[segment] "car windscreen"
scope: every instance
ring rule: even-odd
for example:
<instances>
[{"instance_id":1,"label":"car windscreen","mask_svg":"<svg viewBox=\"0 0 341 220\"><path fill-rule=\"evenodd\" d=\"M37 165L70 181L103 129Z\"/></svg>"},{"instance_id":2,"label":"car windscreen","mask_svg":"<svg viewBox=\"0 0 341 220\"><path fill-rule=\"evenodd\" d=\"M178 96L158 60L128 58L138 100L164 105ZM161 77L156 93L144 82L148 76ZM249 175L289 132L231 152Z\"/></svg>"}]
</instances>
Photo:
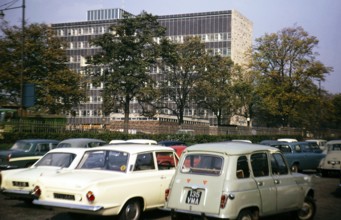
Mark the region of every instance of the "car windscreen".
<instances>
[{"instance_id":1,"label":"car windscreen","mask_svg":"<svg viewBox=\"0 0 341 220\"><path fill-rule=\"evenodd\" d=\"M76 156L74 153L61 153L57 152L59 153L48 153L35 164L35 167L44 166L49 166L66 167L64 168L69 167Z\"/></svg>"},{"instance_id":2,"label":"car windscreen","mask_svg":"<svg viewBox=\"0 0 341 220\"><path fill-rule=\"evenodd\" d=\"M26 152L30 151L31 147L35 144L30 142L24 141L18 141L11 147L11 151L12 150L27 151Z\"/></svg>"},{"instance_id":3,"label":"car windscreen","mask_svg":"<svg viewBox=\"0 0 341 220\"><path fill-rule=\"evenodd\" d=\"M223 163L223 158L219 156L215 155L203 154L188 154L183 161L182 165L181 166L181 172L184 173L198 174L205 175L220 175L222 169Z\"/></svg>"},{"instance_id":4,"label":"car windscreen","mask_svg":"<svg viewBox=\"0 0 341 220\"><path fill-rule=\"evenodd\" d=\"M95 169L108 170L115 171L126 172L129 155L127 152L114 151L108 150L95 150L93 151L89 151L85 153L77 168L78 169Z\"/></svg>"}]
</instances>

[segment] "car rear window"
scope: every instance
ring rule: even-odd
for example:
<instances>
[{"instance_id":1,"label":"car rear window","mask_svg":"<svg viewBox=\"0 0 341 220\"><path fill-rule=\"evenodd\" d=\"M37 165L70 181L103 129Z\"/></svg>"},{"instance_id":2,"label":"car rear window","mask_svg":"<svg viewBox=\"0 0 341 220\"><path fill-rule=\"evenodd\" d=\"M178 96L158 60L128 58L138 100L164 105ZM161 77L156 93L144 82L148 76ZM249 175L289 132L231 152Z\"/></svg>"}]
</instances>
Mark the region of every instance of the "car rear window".
<instances>
[{"instance_id":1,"label":"car rear window","mask_svg":"<svg viewBox=\"0 0 341 220\"><path fill-rule=\"evenodd\" d=\"M181 167L181 172L184 173L200 174L205 175L217 175L217 176L221 174L221 172L223 164L223 158L219 156L214 155L202 154L189 154L191 155L187 155Z\"/></svg>"}]
</instances>

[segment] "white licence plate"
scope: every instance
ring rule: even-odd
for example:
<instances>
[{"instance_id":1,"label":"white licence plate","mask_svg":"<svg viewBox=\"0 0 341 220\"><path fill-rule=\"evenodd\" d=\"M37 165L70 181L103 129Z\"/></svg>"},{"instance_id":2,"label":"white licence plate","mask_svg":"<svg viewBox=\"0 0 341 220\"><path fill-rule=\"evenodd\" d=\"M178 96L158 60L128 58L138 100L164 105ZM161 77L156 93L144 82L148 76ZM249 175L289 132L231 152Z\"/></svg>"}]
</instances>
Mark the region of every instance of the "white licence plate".
<instances>
[{"instance_id":1,"label":"white licence plate","mask_svg":"<svg viewBox=\"0 0 341 220\"><path fill-rule=\"evenodd\" d=\"M202 193L201 191L193 190L189 190L186 198L186 203L189 204L199 205L200 201L200 200Z\"/></svg>"}]
</instances>

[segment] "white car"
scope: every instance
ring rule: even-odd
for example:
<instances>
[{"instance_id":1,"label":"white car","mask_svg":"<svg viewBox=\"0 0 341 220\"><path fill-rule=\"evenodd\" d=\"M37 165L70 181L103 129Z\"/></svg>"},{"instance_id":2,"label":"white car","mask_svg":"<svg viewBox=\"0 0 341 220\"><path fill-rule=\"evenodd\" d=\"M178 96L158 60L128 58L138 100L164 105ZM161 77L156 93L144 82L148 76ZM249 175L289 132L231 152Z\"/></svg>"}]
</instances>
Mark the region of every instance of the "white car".
<instances>
[{"instance_id":1,"label":"white car","mask_svg":"<svg viewBox=\"0 0 341 220\"><path fill-rule=\"evenodd\" d=\"M136 220L140 218L142 211L156 208L163 207L165 201L164 192L168 187L171 179L175 172L175 168L178 162L178 158L174 150L168 147L136 144L134 145L113 145L93 148L85 153L83 158L75 169L52 176L40 178L38 185L35 189L35 194L37 198L33 203L39 205L62 208L70 212L98 215L119 215L119 219L125 219Z\"/></svg>"},{"instance_id":2,"label":"white car","mask_svg":"<svg viewBox=\"0 0 341 220\"><path fill-rule=\"evenodd\" d=\"M50 151L29 168L15 169L2 171L0 175L1 186L0 191L5 195L10 198L22 200L30 202L34 199L32 192L34 188L39 177L44 176L48 176L54 174L63 170L74 169L78 164L83 155L85 148L57 148Z\"/></svg>"},{"instance_id":3,"label":"white car","mask_svg":"<svg viewBox=\"0 0 341 220\"><path fill-rule=\"evenodd\" d=\"M198 144L188 147L181 156L178 167L169 187L165 192L166 201L164 209L171 211L171 215L172 219L190 219L191 215L199 216L203 219L210 217L222 219L259 219L259 217L267 216L287 212L293 212L298 218L307 220L313 218L315 213L316 207L314 200L314 191L311 186L311 177L307 175L296 173L291 173L290 169L280 150L268 146L237 142L223 142L219 143Z\"/></svg>"},{"instance_id":4,"label":"white car","mask_svg":"<svg viewBox=\"0 0 341 220\"><path fill-rule=\"evenodd\" d=\"M326 155L320 162L318 169L321 172L322 176L327 176L330 174L338 174L339 176L341 169L341 140L331 140L333 141L328 141L326 144Z\"/></svg>"},{"instance_id":5,"label":"white car","mask_svg":"<svg viewBox=\"0 0 341 220\"><path fill-rule=\"evenodd\" d=\"M277 141L284 142L292 143L293 142L298 142L298 140L297 139L289 138L279 138L281 139L277 139Z\"/></svg>"}]
</instances>

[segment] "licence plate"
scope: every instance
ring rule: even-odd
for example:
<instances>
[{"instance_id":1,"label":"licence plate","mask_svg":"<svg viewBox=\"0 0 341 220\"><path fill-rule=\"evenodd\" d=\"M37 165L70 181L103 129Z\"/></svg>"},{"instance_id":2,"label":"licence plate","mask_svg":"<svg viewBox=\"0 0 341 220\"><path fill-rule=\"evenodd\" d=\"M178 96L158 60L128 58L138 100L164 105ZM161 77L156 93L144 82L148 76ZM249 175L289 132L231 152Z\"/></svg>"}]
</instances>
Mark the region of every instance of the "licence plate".
<instances>
[{"instance_id":1,"label":"licence plate","mask_svg":"<svg viewBox=\"0 0 341 220\"><path fill-rule=\"evenodd\" d=\"M193 190L189 190L186 198L186 203L189 204L199 205L202 192L201 191Z\"/></svg>"}]
</instances>

